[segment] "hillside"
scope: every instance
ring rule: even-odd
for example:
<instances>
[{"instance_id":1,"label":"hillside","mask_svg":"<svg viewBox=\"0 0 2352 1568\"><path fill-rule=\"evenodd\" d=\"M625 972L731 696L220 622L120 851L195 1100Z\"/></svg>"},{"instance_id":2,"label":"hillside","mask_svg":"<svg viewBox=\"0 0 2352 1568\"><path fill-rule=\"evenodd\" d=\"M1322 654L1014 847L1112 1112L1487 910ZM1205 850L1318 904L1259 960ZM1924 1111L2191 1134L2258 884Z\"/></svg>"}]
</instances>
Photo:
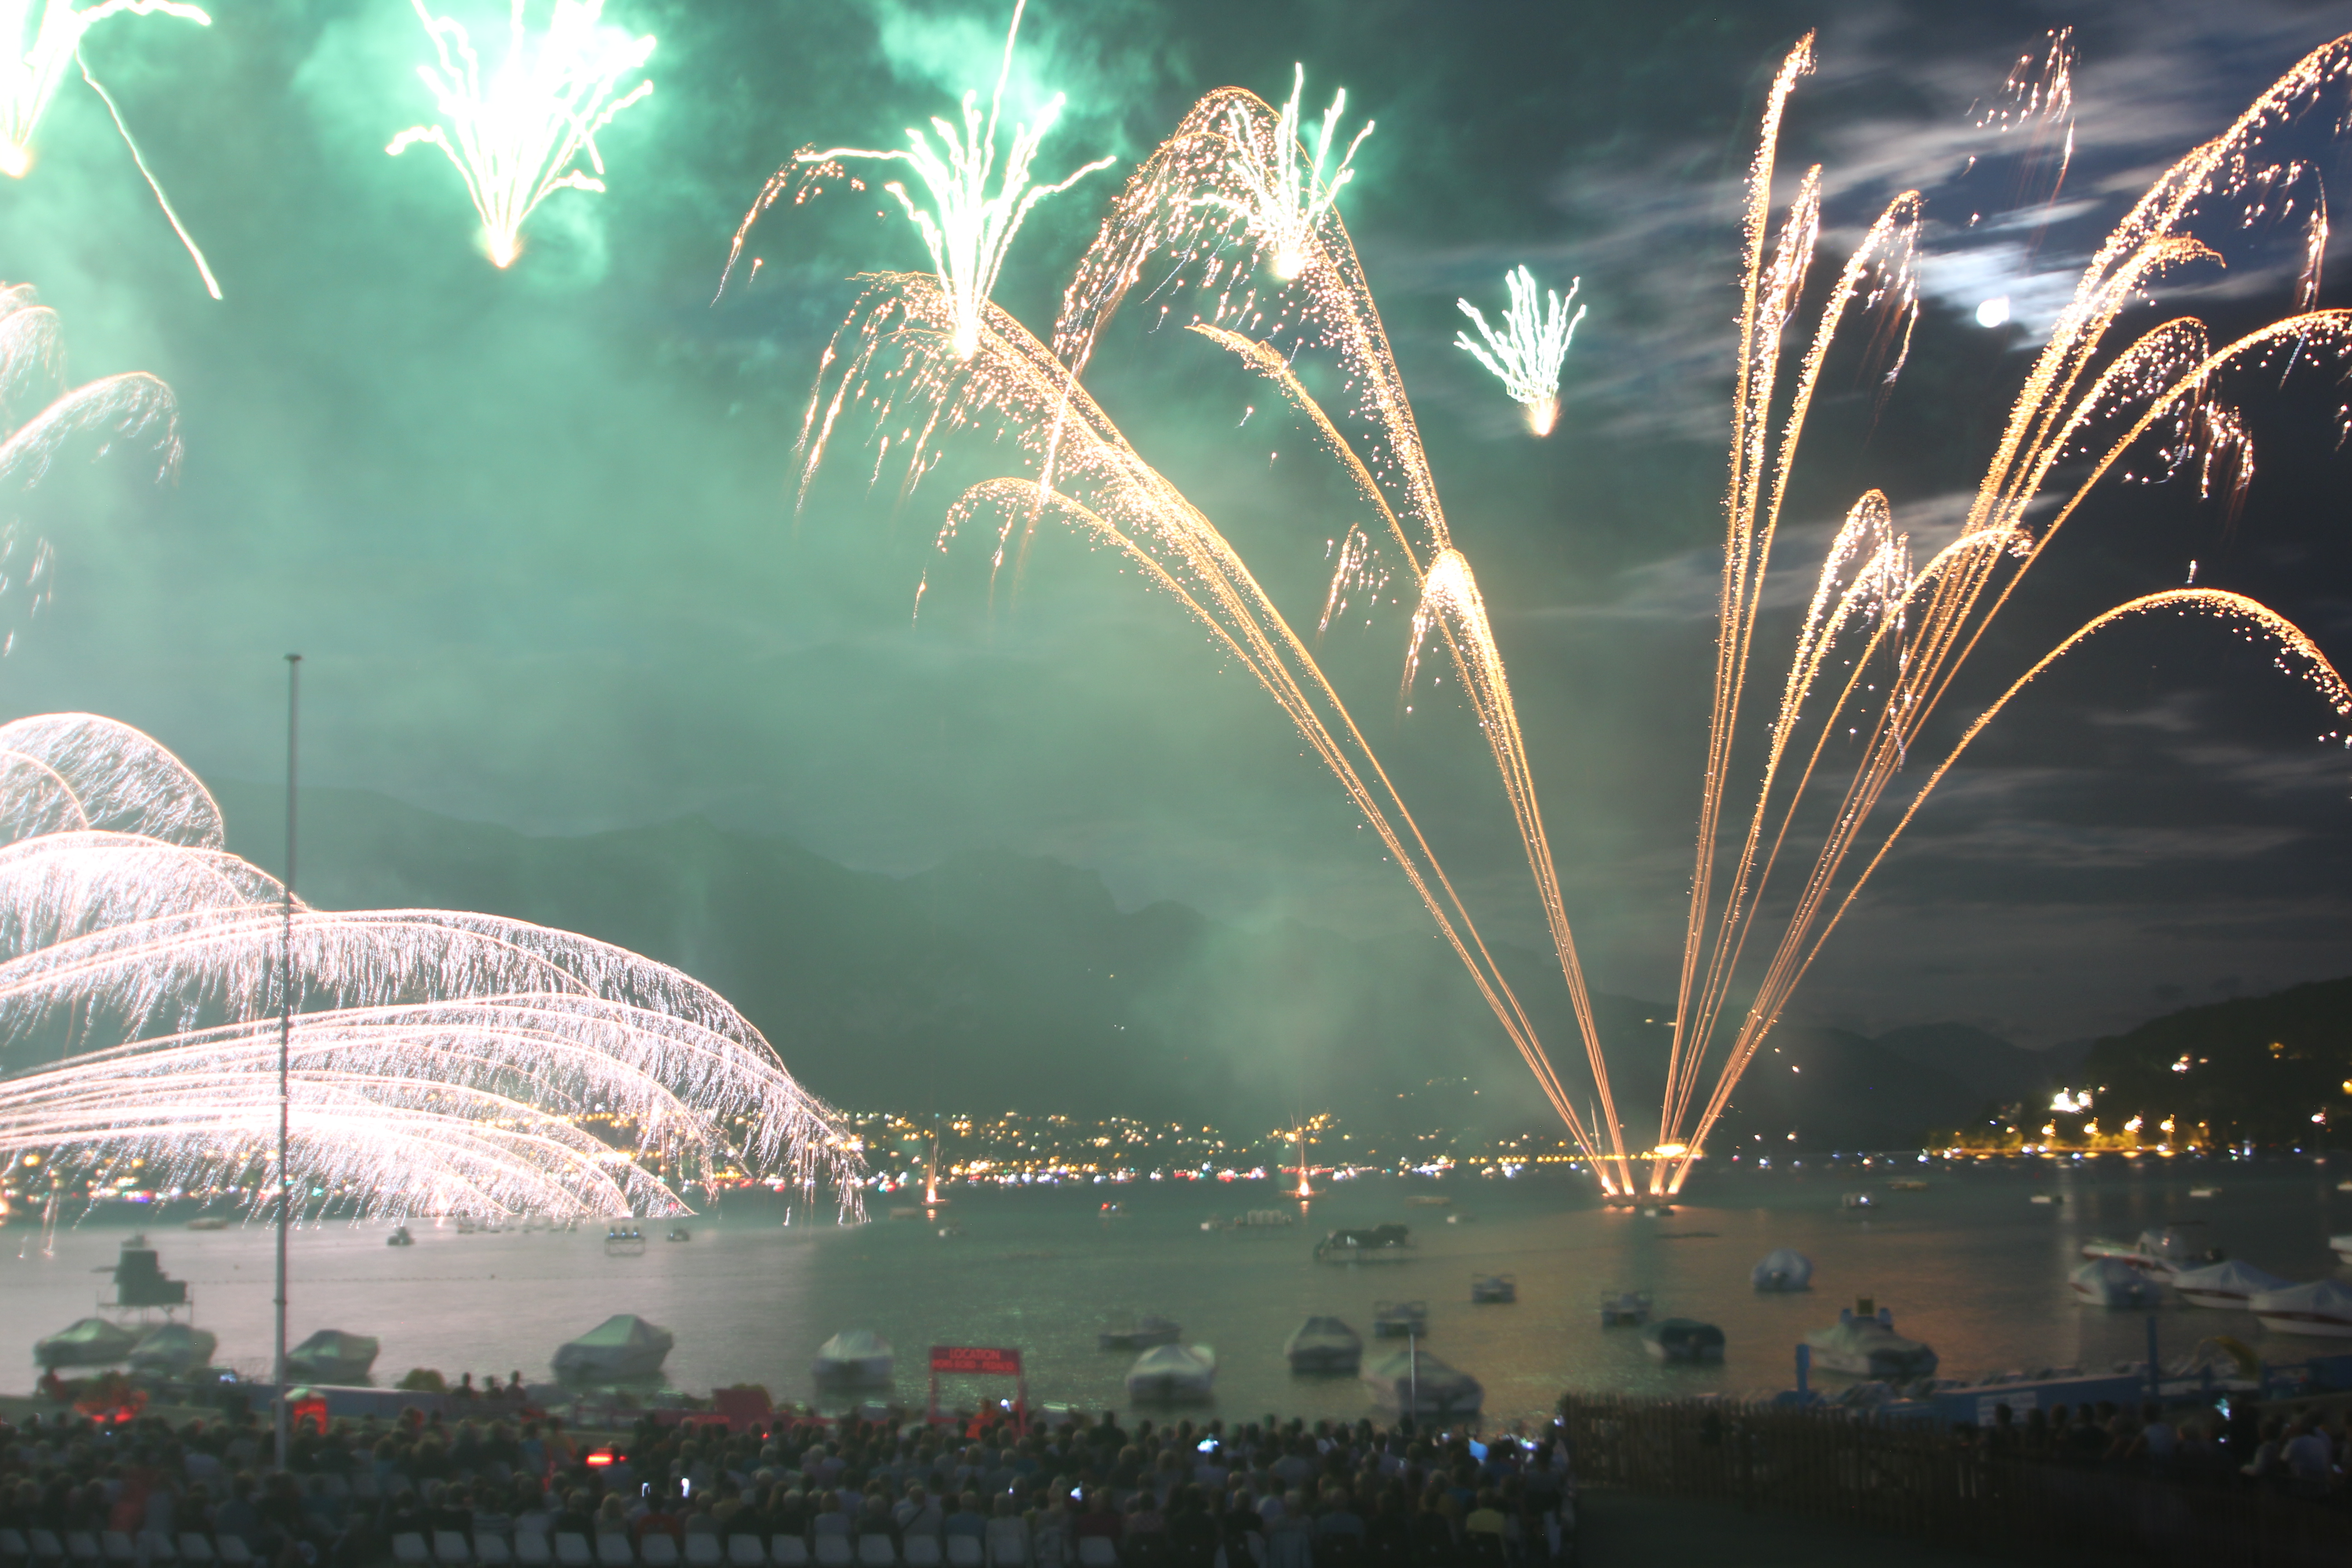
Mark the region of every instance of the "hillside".
<instances>
[{"instance_id":1,"label":"hillside","mask_svg":"<svg viewBox=\"0 0 2352 1568\"><path fill-rule=\"evenodd\" d=\"M2296 1144L2327 1138L2326 1126L2352 1114L2352 976L2298 986L2265 996L2238 999L2185 1009L2094 1043L2084 1070L2098 1121L2111 1128L2136 1115L2152 1126L2172 1117L2184 1131L2202 1121L2214 1141Z\"/></svg>"},{"instance_id":2,"label":"hillside","mask_svg":"<svg viewBox=\"0 0 2352 1568\"><path fill-rule=\"evenodd\" d=\"M318 790L303 794L302 894L320 908L435 907L479 910L584 932L677 965L721 991L761 1029L810 1087L842 1104L909 1110L1020 1110L1192 1120L1260 1130L1320 1109L1379 1130L1550 1131L1558 1125L1447 948L1426 932L1361 941L1295 922L1244 930L1171 902L1119 910L1096 874L1047 859L976 851L906 879L850 869L783 838L723 830L698 817L580 837L541 837L440 816L363 791ZM2047 1093L2049 1059L1959 1025L1931 1025L1880 1037L1784 1025L1736 1096L1724 1137L1802 1148L1899 1147L1995 1101ZM1630 997L1594 996L1628 1143L1654 1139L1672 1008ZM1555 970L1542 954L1500 948L1496 953L1572 1086L1581 1058ZM283 836L276 792L231 783L218 788L234 849L272 866Z\"/></svg>"}]
</instances>

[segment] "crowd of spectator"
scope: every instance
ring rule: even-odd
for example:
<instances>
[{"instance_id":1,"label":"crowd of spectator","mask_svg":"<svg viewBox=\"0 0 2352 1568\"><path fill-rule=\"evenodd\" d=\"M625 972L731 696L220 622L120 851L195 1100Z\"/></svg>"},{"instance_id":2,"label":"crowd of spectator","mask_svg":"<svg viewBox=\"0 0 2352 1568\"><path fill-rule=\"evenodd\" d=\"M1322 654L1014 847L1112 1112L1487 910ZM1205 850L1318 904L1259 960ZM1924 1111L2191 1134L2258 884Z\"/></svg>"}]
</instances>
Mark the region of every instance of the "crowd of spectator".
<instances>
[{"instance_id":1,"label":"crowd of spectator","mask_svg":"<svg viewBox=\"0 0 2352 1568\"><path fill-rule=\"evenodd\" d=\"M178 1426L151 1416L108 1427L62 1416L0 1429L0 1542L130 1541L144 1561L194 1535L180 1553L289 1568L361 1568L392 1559L397 1542L443 1558L538 1560L534 1547L576 1536L603 1567L703 1561L1023 1563L1045 1568L1109 1560L1146 1568L1309 1568L1549 1563L1574 1552L1573 1483L1564 1438L1420 1434L1360 1423L1139 1421L1129 1432L1109 1413L1037 1425L789 1420L753 1433L645 1418L629 1434L589 1443L551 1420L488 1413L341 1421L299 1432L283 1473L272 1468L270 1433L250 1413ZM723 1550L679 1551L703 1534Z\"/></svg>"},{"instance_id":2,"label":"crowd of spectator","mask_svg":"<svg viewBox=\"0 0 2352 1568\"><path fill-rule=\"evenodd\" d=\"M2248 1405L2233 1413L2220 1405L2168 1410L2152 1401L2134 1407L2104 1402L2028 1410L2021 1421L2007 1405L1997 1405L1979 1438L1988 1452L2051 1462L2102 1466L2173 1481L2267 1485L2306 1498L2331 1497L2342 1491L2352 1452L2352 1413L2312 1407L2260 1415Z\"/></svg>"}]
</instances>

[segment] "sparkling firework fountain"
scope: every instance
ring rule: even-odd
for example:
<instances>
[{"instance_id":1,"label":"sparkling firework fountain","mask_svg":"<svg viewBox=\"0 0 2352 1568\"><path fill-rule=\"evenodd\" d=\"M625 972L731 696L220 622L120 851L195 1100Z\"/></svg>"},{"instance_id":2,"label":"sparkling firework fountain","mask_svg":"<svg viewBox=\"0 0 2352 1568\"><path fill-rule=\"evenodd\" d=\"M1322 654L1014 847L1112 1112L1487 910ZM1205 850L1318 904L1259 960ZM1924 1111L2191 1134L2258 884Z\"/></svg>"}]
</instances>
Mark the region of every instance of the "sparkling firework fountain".
<instances>
[{"instance_id":1,"label":"sparkling firework fountain","mask_svg":"<svg viewBox=\"0 0 2352 1568\"><path fill-rule=\"evenodd\" d=\"M1548 436L1556 421L1560 371L1575 328L1586 313L1580 304L1571 317L1566 307L1574 303L1581 279L1573 279L1565 300L1556 289L1540 294L1531 273L1524 265L1506 276L1511 299L1501 333L1490 326L1478 308L1464 298L1456 303L1476 328L1484 343L1464 332L1457 334L1456 346L1469 353L1502 382L1511 396L1525 406L1530 428L1537 437Z\"/></svg>"},{"instance_id":2,"label":"sparkling firework fountain","mask_svg":"<svg viewBox=\"0 0 2352 1568\"><path fill-rule=\"evenodd\" d=\"M457 170L481 220L484 250L495 266L505 269L521 254L523 226L541 205L560 190L604 193L604 166L595 138L615 117L653 91L650 79L614 98L624 79L643 69L656 46L654 36L635 37L602 25L604 0L555 0L547 26L535 33L526 19L526 0L510 0L505 50L494 73L485 81L479 57L460 22L431 14L422 0L410 0L436 50L436 61L417 67L417 76L434 100L440 121L400 132L385 148L394 156L420 142L438 146Z\"/></svg>"},{"instance_id":3,"label":"sparkling firework fountain","mask_svg":"<svg viewBox=\"0 0 2352 1568\"><path fill-rule=\"evenodd\" d=\"M1256 169L1272 166L1296 122L1238 88L1210 94L1132 176L1066 290L1051 349L992 306L969 353L955 303L929 278L874 277L827 353L802 437L804 488L851 405L876 410L877 445L919 479L950 431L1012 432L1034 458L1034 473L972 485L948 510L940 548L983 513L997 520L999 559L1010 531L1048 517L1126 556L1266 689L1392 856L1609 1193L1679 1191L1739 1079L1838 921L1968 745L2025 686L2093 636L2158 615L2216 619L2269 650L2340 717L2352 714L2352 692L2303 632L2252 599L2209 588L2149 595L2099 615L2003 685L2000 696L1939 746L1926 728L2023 577L2095 489L2133 451L2156 449L2155 468L2239 490L2252 469L2249 437L2223 392L2231 377L2352 360L2352 313L2310 310L2321 242L2308 237L2300 310L2218 348L2194 318L2176 318L2111 351L2116 319L2168 270L2223 259L2259 239L2262 204L2316 174L2262 153L2263 136L2352 81L2352 37L2300 61L2229 130L2166 173L2100 248L2032 365L1958 536L1917 566L1883 495L1864 494L1836 533L1779 679L1752 679L1767 572L1806 416L1840 327L1872 317L1899 371L1916 315L1920 197L1905 192L1888 205L1834 277L1788 391L1779 390L1786 331L1799 321L1822 226L1819 169L1805 175L1773 241L1769 198L1781 113L1813 58L1808 37L1778 73L1748 179L1742 296L1712 713L1674 1038L1657 1135L1647 1152L1627 1149L1504 666L1470 563L1453 542L1390 345L1344 225L1330 208L1302 236L1291 282L1256 279L1256 263L1288 258L1258 220ZM1150 264L1156 299L1192 289L1192 330L1276 385L1383 528L1417 594L1404 669L1407 691L1433 639L1451 663L1497 767L1581 1036L1593 1110L1583 1115L1384 767L1304 642L1223 533L1129 444L1079 381L1100 333ZM1330 355L1351 404L1335 419L1291 368L1307 350ZM1350 529L1324 618L1373 547ZM1906 803L1882 799L1906 765L1926 775ZM1736 982L1748 1002L1727 1025Z\"/></svg>"},{"instance_id":4,"label":"sparkling firework fountain","mask_svg":"<svg viewBox=\"0 0 2352 1568\"><path fill-rule=\"evenodd\" d=\"M1041 142L1056 121L1065 100L1057 92L1043 107L1034 126L1017 124L994 195L987 190L995 164L1000 112L1025 1L1017 0L985 120L978 109L976 89L963 94L960 128L943 118L932 118L938 150L918 127L907 129L909 148L883 151L841 148L801 153L772 179L739 229L728 266L730 273L756 218L787 190L806 190L808 181L835 171L842 158L905 163L921 178L934 210L919 207L900 181L885 184L921 235L933 260L939 285L955 307L954 348L959 358L970 358L979 345L982 320L1008 251L1029 211L1046 197L1066 192L1087 175L1110 165L1111 158L1096 159L1053 185L1032 185L1030 169Z\"/></svg>"},{"instance_id":5,"label":"sparkling firework fountain","mask_svg":"<svg viewBox=\"0 0 2352 1568\"><path fill-rule=\"evenodd\" d=\"M8 51L0 67L0 174L21 179L30 172L34 159L33 137L70 68L77 69L105 108L163 211L194 263L209 293L215 300L222 297L216 279L149 168L115 101L97 79L80 51L85 35L99 23L119 16L163 15L209 27L211 17L197 6L174 0L105 0L78 8L68 0L0 0L0 37Z\"/></svg>"}]
</instances>

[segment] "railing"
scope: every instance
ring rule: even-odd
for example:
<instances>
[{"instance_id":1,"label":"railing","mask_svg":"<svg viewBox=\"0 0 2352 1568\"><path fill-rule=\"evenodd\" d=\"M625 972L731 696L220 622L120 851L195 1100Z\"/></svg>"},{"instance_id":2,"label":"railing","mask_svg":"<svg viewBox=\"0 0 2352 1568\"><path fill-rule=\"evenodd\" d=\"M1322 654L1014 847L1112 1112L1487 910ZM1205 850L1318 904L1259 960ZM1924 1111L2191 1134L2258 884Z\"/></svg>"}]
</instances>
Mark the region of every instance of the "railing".
<instances>
[{"instance_id":1,"label":"railing","mask_svg":"<svg viewBox=\"0 0 2352 1568\"><path fill-rule=\"evenodd\" d=\"M1988 1552L2110 1553L2123 1549L2143 1563L2195 1564L2197 1568L2315 1568L2352 1562L2352 1511L2260 1487L2186 1479L2176 1481L2026 1458L1985 1454L1948 1434L1875 1425L1840 1411L1573 1395L1562 1405L1580 1484L1596 1489L1730 1501L1748 1508L1831 1519L1971 1545Z\"/></svg>"}]
</instances>

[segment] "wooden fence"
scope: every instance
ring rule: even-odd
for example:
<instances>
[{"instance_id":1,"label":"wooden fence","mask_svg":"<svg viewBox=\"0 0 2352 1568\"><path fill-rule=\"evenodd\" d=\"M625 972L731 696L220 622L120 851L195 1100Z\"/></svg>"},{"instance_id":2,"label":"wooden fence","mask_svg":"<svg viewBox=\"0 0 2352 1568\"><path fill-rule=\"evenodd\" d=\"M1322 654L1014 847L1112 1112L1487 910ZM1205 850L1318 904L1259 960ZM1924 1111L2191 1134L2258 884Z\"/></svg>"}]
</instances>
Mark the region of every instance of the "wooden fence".
<instances>
[{"instance_id":1,"label":"wooden fence","mask_svg":"<svg viewBox=\"0 0 2352 1568\"><path fill-rule=\"evenodd\" d=\"M2179 1563L2202 1568L2333 1568L2352 1562L2352 1510L2257 1487L2156 1479L2094 1468L1983 1455L1949 1434L1869 1424L1841 1411L1572 1395L1562 1405L1581 1486L1735 1502L1747 1508L1838 1520L1971 1545L1992 1553L2100 1556L2120 1552L2148 1564Z\"/></svg>"}]
</instances>

